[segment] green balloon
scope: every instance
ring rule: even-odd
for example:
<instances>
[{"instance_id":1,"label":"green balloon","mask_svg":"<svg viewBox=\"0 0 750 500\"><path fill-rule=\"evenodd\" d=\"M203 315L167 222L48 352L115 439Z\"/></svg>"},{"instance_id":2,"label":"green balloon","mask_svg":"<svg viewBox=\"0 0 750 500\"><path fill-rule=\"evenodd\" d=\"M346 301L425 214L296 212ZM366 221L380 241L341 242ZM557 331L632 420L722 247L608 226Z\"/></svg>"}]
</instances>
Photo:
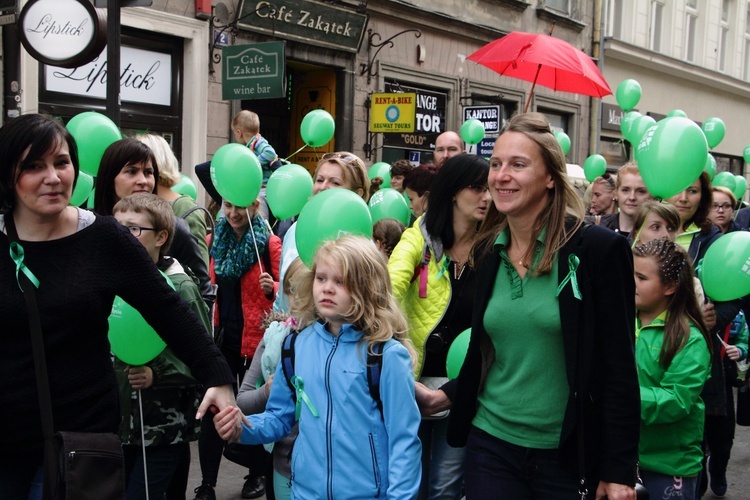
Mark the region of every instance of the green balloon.
<instances>
[{"instance_id":1,"label":"green balloon","mask_svg":"<svg viewBox=\"0 0 750 500\"><path fill-rule=\"evenodd\" d=\"M369 208L362 198L353 192L342 188L333 188L321 192L311 198L303 208L298 219L295 234L295 241L299 255L304 264L311 269L317 249L326 241L334 240L345 235L359 235L372 238L372 220Z\"/></svg>"},{"instance_id":2,"label":"green balloon","mask_svg":"<svg viewBox=\"0 0 750 500\"><path fill-rule=\"evenodd\" d=\"M720 173L716 174L712 182L712 186L719 186L724 187L728 189L733 192L737 186L736 185L736 179L734 175L730 172L725 171Z\"/></svg>"},{"instance_id":3,"label":"green balloon","mask_svg":"<svg viewBox=\"0 0 750 500\"><path fill-rule=\"evenodd\" d=\"M396 219L408 227L411 216L409 207L401 193L394 189L390 188L379 189L379 190L371 196L369 203L369 207L373 223L383 219L391 218Z\"/></svg>"},{"instance_id":4,"label":"green balloon","mask_svg":"<svg viewBox=\"0 0 750 500\"><path fill-rule=\"evenodd\" d=\"M602 176L606 171L606 159L602 155L594 154L587 158L584 163L584 173L586 178L589 182L593 182L598 177Z\"/></svg>"},{"instance_id":5,"label":"green balloon","mask_svg":"<svg viewBox=\"0 0 750 500\"><path fill-rule=\"evenodd\" d=\"M85 172L79 171L78 178L70 200L69 204L73 206L79 206L84 203L92 192L94 181L93 177Z\"/></svg>"},{"instance_id":6,"label":"green balloon","mask_svg":"<svg viewBox=\"0 0 750 500\"><path fill-rule=\"evenodd\" d=\"M736 182L736 186L733 192L737 200L740 201L744 195L747 188L747 179L742 175L735 175Z\"/></svg>"},{"instance_id":7,"label":"green balloon","mask_svg":"<svg viewBox=\"0 0 750 500\"><path fill-rule=\"evenodd\" d=\"M118 127L106 116L96 112L91 111L81 113L71 118L66 127L75 140L77 146L80 170L96 177L103 154L108 146L117 141L122 139L122 135Z\"/></svg>"},{"instance_id":8,"label":"green balloon","mask_svg":"<svg viewBox=\"0 0 750 500\"><path fill-rule=\"evenodd\" d=\"M743 158L746 163L750 163L750 145L749 145L745 147L743 153Z\"/></svg>"},{"instance_id":9,"label":"green balloon","mask_svg":"<svg viewBox=\"0 0 750 500\"><path fill-rule=\"evenodd\" d=\"M632 143L629 138L630 136L631 130L634 125L636 120L644 115L636 111L629 111L623 115L620 126L621 133L625 139Z\"/></svg>"},{"instance_id":10,"label":"green balloon","mask_svg":"<svg viewBox=\"0 0 750 500\"><path fill-rule=\"evenodd\" d=\"M125 363L134 366L139 366L147 363L152 360L162 352L166 346L164 342L138 311L131 306L120 297L116 295L112 310L108 320L109 326L108 336L112 353ZM164 273L159 271L173 290L174 286L171 281Z\"/></svg>"},{"instance_id":11,"label":"green balloon","mask_svg":"<svg viewBox=\"0 0 750 500\"><path fill-rule=\"evenodd\" d=\"M642 90L639 82L633 79L626 79L619 84L616 93L616 99L620 108L626 111L632 110L638 103L642 94Z\"/></svg>"},{"instance_id":12,"label":"green balloon","mask_svg":"<svg viewBox=\"0 0 750 500\"><path fill-rule=\"evenodd\" d=\"M717 167L715 158L710 153L707 155L706 164L703 170L708 173L711 180L713 180L716 174L716 169Z\"/></svg>"},{"instance_id":13,"label":"green balloon","mask_svg":"<svg viewBox=\"0 0 750 500\"><path fill-rule=\"evenodd\" d=\"M631 128L629 142L634 145L638 145L641 139L647 131L657 123L653 117L646 115L644 115L636 119L636 120Z\"/></svg>"},{"instance_id":14,"label":"green balloon","mask_svg":"<svg viewBox=\"0 0 750 500\"><path fill-rule=\"evenodd\" d=\"M692 120L680 117L664 118L645 133L636 150L636 158L642 178L651 195L657 198L666 199L684 190L699 177L705 166L708 147L702 131Z\"/></svg>"},{"instance_id":15,"label":"green balloon","mask_svg":"<svg viewBox=\"0 0 750 500\"><path fill-rule=\"evenodd\" d=\"M667 114L667 117L682 117L687 118L687 115L683 110L679 109L674 109Z\"/></svg>"},{"instance_id":16,"label":"green balloon","mask_svg":"<svg viewBox=\"0 0 750 500\"><path fill-rule=\"evenodd\" d=\"M192 179L188 176L184 174L181 174L181 178L175 185L171 187L171 190L179 194L188 196L194 200L197 200L197 189Z\"/></svg>"},{"instance_id":17,"label":"green balloon","mask_svg":"<svg viewBox=\"0 0 750 500\"><path fill-rule=\"evenodd\" d=\"M328 143L333 137L335 130L335 123L332 116L326 111L322 109L318 109L308 112L303 119L300 126L300 135L307 146L314 147L320 147Z\"/></svg>"},{"instance_id":18,"label":"green balloon","mask_svg":"<svg viewBox=\"0 0 750 500\"><path fill-rule=\"evenodd\" d=\"M376 177L380 177L383 181L380 188L386 187L386 188L391 186L391 175L390 171L391 169L391 165L385 162L377 162L371 166L368 170L368 178L371 180Z\"/></svg>"},{"instance_id":19,"label":"green balloon","mask_svg":"<svg viewBox=\"0 0 750 500\"><path fill-rule=\"evenodd\" d=\"M471 145L479 144L485 135L485 128L481 121L474 119L468 119L462 125L460 131L460 135L464 142Z\"/></svg>"},{"instance_id":20,"label":"green balloon","mask_svg":"<svg viewBox=\"0 0 750 500\"><path fill-rule=\"evenodd\" d=\"M87 200L86 201L86 208L90 210L93 210L94 205L95 193L95 188L93 188L90 193Z\"/></svg>"},{"instance_id":21,"label":"green balloon","mask_svg":"<svg viewBox=\"0 0 750 500\"><path fill-rule=\"evenodd\" d=\"M298 215L313 193L313 180L308 170L298 164L288 164L281 167L272 173L267 183L266 190L267 201L271 211L277 219L284 220Z\"/></svg>"},{"instance_id":22,"label":"green balloon","mask_svg":"<svg viewBox=\"0 0 750 500\"><path fill-rule=\"evenodd\" d=\"M566 133L561 131L557 131L554 135L561 147L564 155L567 155L569 151L571 146L571 142L569 137Z\"/></svg>"},{"instance_id":23,"label":"green balloon","mask_svg":"<svg viewBox=\"0 0 750 500\"><path fill-rule=\"evenodd\" d=\"M448 378L453 379L457 378L464 363L468 351L471 335L471 328L469 328L460 333L453 341L450 346L447 354L446 363L446 369Z\"/></svg>"},{"instance_id":24,"label":"green balloon","mask_svg":"<svg viewBox=\"0 0 750 500\"><path fill-rule=\"evenodd\" d=\"M253 203L257 198L262 185L262 172L260 164L255 154L247 147L240 144L235 143L222 146L215 154L211 161L210 170L211 179L221 197L233 205L241 207L246 207Z\"/></svg>"},{"instance_id":25,"label":"green balloon","mask_svg":"<svg viewBox=\"0 0 750 500\"><path fill-rule=\"evenodd\" d=\"M719 118L714 117L708 119L703 123L702 128L706 138L709 148L713 149L715 147L722 141L725 135L725 123Z\"/></svg>"},{"instance_id":26,"label":"green balloon","mask_svg":"<svg viewBox=\"0 0 750 500\"><path fill-rule=\"evenodd\" d=\"M750 294L750 275L747 271L748 261L750 261L750 232L744 231L736 231L720 237L707 249L702 265L702 283L707 296L716 301L730 301Z\"/></svg>"}]
</instances>

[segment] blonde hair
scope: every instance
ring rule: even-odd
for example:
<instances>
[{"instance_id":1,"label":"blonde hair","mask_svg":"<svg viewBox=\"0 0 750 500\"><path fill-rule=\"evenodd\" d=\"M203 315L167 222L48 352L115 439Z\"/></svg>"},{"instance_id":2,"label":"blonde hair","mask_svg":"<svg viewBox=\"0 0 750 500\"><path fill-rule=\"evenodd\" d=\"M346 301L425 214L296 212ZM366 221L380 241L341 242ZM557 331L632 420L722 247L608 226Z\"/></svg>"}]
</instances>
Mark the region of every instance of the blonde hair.
<instances>
[{"instance_id":1,"label":"blonde hair","mask_svg":"<svg viewBox=\"0 0 750 500\"><path fill-rule=\"evenodd\" d=\"M621 166L618 170L616 178L616 189L619 189L621 186L621 180L625 174L631 174L641 176L638 165L635 161L626 162L622 167Z\"/></svg>"},{"instance_id":2,"label":"blonde hair","mask_svg":"<svg viewBox=\"0 0 750 500\"><path fill-rule=\"evenodd\" d=\"M178 183L181 178L178 161L167 141L162 136L154 134L138 134L134 138L149 147L153 154L157 165L159 174L158 179L158 183L165 187L170 188Z\"/></svg>"},{"instance_id":3,"label":"blonde hair","mask_svg":"<svg viewBox=\"0 0 750 500\"><path fill-rule=\"evenodd\" d=\"M733 192L729 189L723 186L712 186L711 190L712 192L717 192L721 193L725 195L729 198L732 205L732 209L735 210L737 206L737 199ZM713 194L712 198L713 201Z\"/></svg>"},{"instance_id":4,"label":"blonde hair","mask_svg":"<svg viewBox=\"0 0 750 500\"><path fill-rule=\"evenodd\" d=\"M232 128L240 128L244 131L253 134L259 133L260 127L260 120L257 114L248 110L242 110L235 115L231 123Z\"/></svg>"},{"instance_id":5,"label":"blonde hair","mask_svg":"<svg viewBox=\"0 0 750 500\"><path fill-rule=\"evenodd\" d=\"M312 291L318 261L324 260L333 264L340 268L344 283L344 288L351 297L352 305L344 316L346 320L363 333L362 341L367 343L368 353L373 354L373 345L394 339L403 344L409 352L413 362L416 358L414 349L407 336L407 321L392 293L392 287L385 257L371 240L361 236L345 236L335 240L326 242L317 250L311 271L300 282L296 303L292 305L292 315L305 325L320 317L316 310Z\"/></svg>"},{"instance_id":6,"label":"blonde hair","mask_svg":"<svg viewBox=\"0 0 750 500\"><path fill-rule=\"evenodd\" d=\"M552 270L558 252L568 241L582 224L585 211L582 199L577 193L568 179L565 156L551 129L546 117L542 114L534 112L516 115L507 123L500 135L510 132L521 133L537 145L548 173L552 178L554 185L548 192L546 203L534 224L532 236L532 241L536 240L542 230L547 227L543 252L538 265L532 272L538 275L546 274ZM477 248L486 253L490 251L499 234L507 228L508 224L506 215L499 212L492 202L488 209L488 213L480 228L477 238ZM566 216L571 216L575 219L573 226L566 229ZM534 245L530 245L525 258L533 256Z\"/></svg>"},{"instance_id":7,"label":"blonde hair","mask_svg":"<svg viewBox=\"0 0 750 500\"><path fill-rule=\"evenodd\" d=\"M313 178L317 177L318 172L322 166L327 163L334 163L340 166L342 170L343 180L350 185L353 192L362 191L361 197L368 203L370 196L370 189L371 183L364 162L357 156L350 152L343 151L325 154L319 161L313 174Z\"/></svg>"}]
</instances>

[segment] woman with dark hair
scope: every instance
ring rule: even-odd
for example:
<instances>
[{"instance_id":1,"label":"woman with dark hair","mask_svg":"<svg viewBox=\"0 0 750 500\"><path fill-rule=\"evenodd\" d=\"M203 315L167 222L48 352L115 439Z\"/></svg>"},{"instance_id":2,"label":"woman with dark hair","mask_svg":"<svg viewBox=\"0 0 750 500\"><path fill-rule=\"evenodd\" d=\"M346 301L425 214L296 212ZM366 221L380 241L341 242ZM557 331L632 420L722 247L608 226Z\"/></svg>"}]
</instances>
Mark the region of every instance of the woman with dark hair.
<instances>
[{"instance_id":1,"label":"woman with dark hair","mask_svg":"<svg viewBox=\"0 0 750 500\"><path fill-rule=\"evenodd\" d=\"M403 183L404 192L409 200L412 212L415 217L420 217L425 213L431 184L437 174L438 170L432 163L425 163L410 171L404 178Z\"/></svg>"},{"instance_id":2,"label":"woman with dark hair","mask_svg":"<svg viewBox=\"0 0 750 500\"><path fill-rule=\"evenodd\" d=\"M157 194L157 181L159 177L158 165L152 152L147 145L135 139L128 138L112 143L105 151L100 164L95 183L94 211L100 215L112 215L112 209L119 200L132 194L143 192ZM201 294L210 309L215 301L216 292L211 283L206 263L187 223L182 219L175 217L175 232L174 239L167 253L189 269L199 279Z\"/></svg>"},{"instance_id":3,"label":"woman with dark hair","mask_svg":"<svg viewBox=\"0 0 750 500\"><path fill-rule=\"evenodd\" d=\"M404 190L403 182L406 176L411 172L413 168L410 162L405 159L395 161L391 165L390 173L391 175L391 188L395 189L403 194Z\"/></svg>"},{"instance_id":4,"label":"woman with dark hair","mask_svg":"<svg viewBox=\"0 0 750 500\"><path fill-rule=\"evenodd\" d=\"M634 286L632 256L626 239L598 226L584 226L584 204L567 179L565 158L544 114L532 113L513 116L497 139L490 162L489 185L493 202L478 235L473 257L478 263L470 346L459 377L450 417L447 442L454 446L466 445L466 498L486 498L488 491L499 499L558 498L601 498L634 500L640 416L640 397L634 357Z\"/></svg>"},{"instance_id":5,"label":"woman with dark hair","mask_svg":"<svg viewBox=\"0 0 750 500\"><path fill-rule=\"evenodd\" d=\"M424 416L432 419L422 421L419 433L423 445L421 498L460 498L463 475L464 449L448 447L446 440L447 414L455 389L455 382L448 382L446 370L447 352L454 339L470 326L476 276L468 260L479 226L486 214L490 201L486 183L490 165L483 158L473 155L462 154L446 160L430 185L428 211L405 231L392 253L388 265L395 297L403 306L409 325L409 336L418 353L417 376L417 398Z\"/></svg>"},{"instance_id":6,"label":"woman with dark hair","mask_svg":"<svg viewBox=\"0 0 750 500\"><path fill-rule=\"evenodd\" d=\"M688 251L694 265L698 263L704 256L709 246L722 235L721 230L712 223L709 217L712 201L711 181L708 173L704 171L689 187L666 200L675 206L680 213L681 223L676 240L678 244Z\"/></svg>"},{"instance_id":7,"label":"woman with dark hair","mask_svg":"<svg viewBox=\"0 0 750 500\"><path fill-rule=\"evenodd\" d=\"M67 130L53 119L32 113L9 121L0 130L0 212L0 291L0 315L3 319L0 356L0 391L2 406L13 410L4 412L0 422L8 430L0 438L0 488L3 498L41 499L43 438L28 312L16 275L19 267L34 275L39 284L34 291L44 344L55 431L117 432L120 421L118 390L107 337L109 317L115 296L119 296L137 309L192 371L193 375L208 388L198 413L203 416L212 404L222 408L235 404L229 370L221 354L206 335L199 319L166 281L130 231L114 219L68 205L79 170L76 144ZM11 258L10 243L15 229L22 252Z\"/></svg>"}]
</instances>

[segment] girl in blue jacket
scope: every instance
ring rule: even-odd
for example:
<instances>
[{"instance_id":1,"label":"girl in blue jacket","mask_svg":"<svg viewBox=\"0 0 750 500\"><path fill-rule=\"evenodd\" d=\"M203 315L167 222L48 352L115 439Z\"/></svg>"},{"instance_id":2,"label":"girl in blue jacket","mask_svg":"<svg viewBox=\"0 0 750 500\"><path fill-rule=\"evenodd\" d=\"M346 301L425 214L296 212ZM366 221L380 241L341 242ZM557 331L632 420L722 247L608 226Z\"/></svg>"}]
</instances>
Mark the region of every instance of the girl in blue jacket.
<instances>
[{"instance_id":1,"label":"girl in blue jacket","mask_svg":"<svg viewBox=\"0 0 750 500\"><path fill-rule=\"evenodd\" d=\"M421 445L417 436L420 417L414 394L414 380L412 375L413 349L406 338L406 320L392 297L386 259L371 241L361 237L346 236L322 246L317 252L309 279L300 285L299 300L291 313L304 324L313 323L298 334L294 344L294 393L288 383L273 383L265 413L243 417L235 406L219 413L213 418L219 435L226 440L239 440L243 444L271 443L287 435L298 418L299 432L292 454L292 498L379 498L410 499L416 496L420 482ZM379 386L382 413L371 393L366 362L378 344L383 344ZM286 379L281 362L273 378L280 382Z\"/></svg>"}]
</instances>

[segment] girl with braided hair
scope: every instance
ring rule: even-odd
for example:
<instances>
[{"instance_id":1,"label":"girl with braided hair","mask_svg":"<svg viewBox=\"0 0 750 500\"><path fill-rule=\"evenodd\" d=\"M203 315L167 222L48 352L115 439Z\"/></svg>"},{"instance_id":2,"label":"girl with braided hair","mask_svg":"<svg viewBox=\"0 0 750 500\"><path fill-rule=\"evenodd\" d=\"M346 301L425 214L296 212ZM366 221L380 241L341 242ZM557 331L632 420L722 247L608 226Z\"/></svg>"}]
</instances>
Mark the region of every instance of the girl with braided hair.
<instances>
[{"instance_id":1,"label":"girl with braided hair","mask_svg":"<svg viewBox=\"0 0 750 500\"><path fill-rule=\"evenodd\" d=\"M643 482L653 498L666 498L675 492L681 492L682 499L695 499L702 457L701 440L704 422L704 404L700 395L711 368L711 340L695 296L692 268L689 257L683 249L668 239L657 239L634 248L634 271L636 286L636 359L641 398L641 431L639 445L639 457Z\"/></svg>"}]
</instances>

